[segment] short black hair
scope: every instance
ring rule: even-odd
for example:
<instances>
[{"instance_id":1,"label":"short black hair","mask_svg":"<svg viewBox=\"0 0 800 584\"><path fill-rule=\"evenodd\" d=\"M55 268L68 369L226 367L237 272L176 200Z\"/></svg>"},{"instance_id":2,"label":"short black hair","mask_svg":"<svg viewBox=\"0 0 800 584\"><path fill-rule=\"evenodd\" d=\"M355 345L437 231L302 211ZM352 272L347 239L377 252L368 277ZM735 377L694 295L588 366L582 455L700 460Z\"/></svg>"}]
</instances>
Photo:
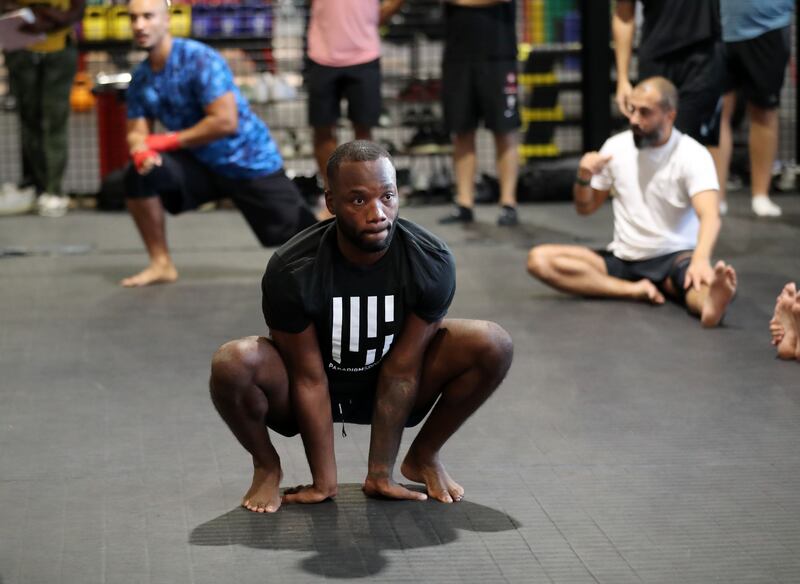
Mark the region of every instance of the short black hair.
<instances>
[{"instance_id":1,"label":"short black hair","mask_svg":"<svg viewBox=\"0 0 800 584\"><path fill-rule=\"evenodd\" d=\"M385 148L373 142L365 140L356 140L339 145L328 160L326 168L329 190L337 177L339 169L342 163L347 162L361 162L374 161L385 157L394 167L394 163L391 156Z\"/></svg>"}]
</instances>

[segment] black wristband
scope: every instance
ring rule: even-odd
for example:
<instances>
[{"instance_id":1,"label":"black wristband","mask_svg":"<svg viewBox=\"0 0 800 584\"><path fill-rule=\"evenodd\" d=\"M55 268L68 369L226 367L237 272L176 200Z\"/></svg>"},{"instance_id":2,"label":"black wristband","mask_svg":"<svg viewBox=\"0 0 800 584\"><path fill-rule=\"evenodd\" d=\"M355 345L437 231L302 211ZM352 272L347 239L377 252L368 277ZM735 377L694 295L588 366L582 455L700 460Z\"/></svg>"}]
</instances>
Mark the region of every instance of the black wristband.
<instances>
[{"instance_id":1,"label":"black wristband","mask_svg":"<svg viewBox=\"0 0 800 584\"><path fill-rule=\"evenodd\" d=\"M587 180L586 179L582 179L579 175L576 175L575 179L575 183L581 186L585 187L590 185L591 183L591 179Z\"/></svg>"}]
</instances>

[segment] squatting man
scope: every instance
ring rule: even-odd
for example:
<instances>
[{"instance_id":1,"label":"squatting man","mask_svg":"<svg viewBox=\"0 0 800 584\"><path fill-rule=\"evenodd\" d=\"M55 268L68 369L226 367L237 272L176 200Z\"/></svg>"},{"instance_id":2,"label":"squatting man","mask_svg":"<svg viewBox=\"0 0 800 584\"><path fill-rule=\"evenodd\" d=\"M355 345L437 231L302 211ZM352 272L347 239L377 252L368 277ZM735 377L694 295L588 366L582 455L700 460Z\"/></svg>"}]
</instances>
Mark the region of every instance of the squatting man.
<instances>
[{"instance_id":1,"label":"squatting man","mask_svg":"<svg viewBox=\"0 0 800 584\"><path fill-rule=\"evenodd\" d=\"M223 345L212 359L210 388L214 406L244 448L251 454L254 466L253 480L241 503L254 512L276 512L282 502L317 503L337 495L337 472L333 439L334 423L371 424L367 475L362 488L368 496L414 500L432 498L445 503L461 500L465 490L449 476L438 456L443 445L498 387L512 362L512 342L507 332L492 322L444 318L455 292L454 259L443 241L413 223L399 218L395 168L388 153L372 142L356 141L339 146L327 162L326 206L334 217L309 227L284 244L271 256L262 282L263 310L271 337L247 337ZM268 429L286 436L301 434L313 482L280 493L281 461L270 440ZM399 469L408 480L425 485L426 494L396 483L393 474L403 429L419 423L427 417Z\"/></svg>"}]
</instances>

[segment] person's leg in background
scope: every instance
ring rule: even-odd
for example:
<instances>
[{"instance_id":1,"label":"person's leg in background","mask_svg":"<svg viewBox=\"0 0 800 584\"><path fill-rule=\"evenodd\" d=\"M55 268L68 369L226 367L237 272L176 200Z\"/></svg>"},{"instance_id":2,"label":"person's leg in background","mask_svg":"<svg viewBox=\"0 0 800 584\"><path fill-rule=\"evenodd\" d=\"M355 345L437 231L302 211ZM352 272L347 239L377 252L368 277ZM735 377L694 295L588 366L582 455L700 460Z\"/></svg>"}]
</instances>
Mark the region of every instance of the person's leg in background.
<instances>
[{"instance_id":1,"label":"person's leg in background","mask_svg":"<svg viewBox=\"0 0 800 584\"><path fill-rule=\"evenodd\" d=\"M454 148L453 161L455 172L456 194L456 203L460 211L468 210L469 222L473 219L472 209L474 202L474 183L477 165L476 144L476 131L456 133L453 138Z\"/></svg>"},{"instance_id":2,"label":"person's leg in background","mask_svg":"<svg viewBox=\"0 0 800 584\"><path fill-rule=\"evenodd\" d=\"M470 63L457 61L449 62L445 60L442 66L442 103L446 127L453 137L453 162L455 178L455 209L449 214L439 219L440 224L471 223L474 219L473 207L474 203L474 184L477 167L476 144L476 132L479 116L477 101L474 94L472 81L473 71Z\"/></svg>"},{"instance_id":3,"label":"person's leg in background","mask_svg":"<svg viewBox=\"0 0 800 584\"><path fill-rule=\"evenodd\" d=\"M326 165L329 158L337 147L336 125L329 125L319 126L315 125L313 128L313 139L314 155L320 175L323 179L323 183L327 189Z\"/></svg>"},{"instance_id":4,"label":"person's leg in background","mask_svg":"<svg viewBox=\"0 0 800 584\"><path fill-rule=\"evenodd\" d=\"M134 165L129 166L125 175L126 204L144 244L149 258L149 265L143 270L122 280L120 284L125 287L139 287L162 283L171 283L178 279L178 273L169 251L166 233L166 219L165 210L174 215L194 209L205 203L220 198L220 193L230 194L231 190L217 188L217 177L188 151L180 150L175 152L162 153L162 163L143 175L139 174Z\"/></svg>"},{"instance_id":5,"label":"person's leg in background","mask_svg":"<svg viewBox=\"0 0 800 584\"><path fill-rule=\"evenodd\" d=\"M70 109L70 92L77 67L77 49L73 46L68 46L63 50L45 54L43 58L42 85L43 90L41 98L42 108L42 149L45 159L44 191L37 201L37 207L40 215L52 217L62 216L66 213L69 203L68 197L63 194L63 179L66 169L68 154L68 124Z\"/></svg>"},{"instance_id":6,"label":"person's leg in background","mask_svg":"<svg viewBox=\"0 0 800 584\"><path fill-rule=\"evenodd\" d=\"M496 152L496 165L500 186L500 204L502 208L497 223L502 226L512 226L518 224L516 191L519 168L518 135L516 129L506 133L494 133Z\"/></svg>"},{"instance_id":7,"label":"person's leg in background","mask_svg":"<svg viewBox=\"0 0 800 584\"><path fill-rule=\"evenodd\" d=\"M732 122L736 105L736 91L729 91L723 95L720 119L719 142L717 148L711 149L717 172L719 184L720 208L721 215L725 215L728 209L727 196L727 185L729 174L729 170L733 149L733 135Z\"/></svg>"},{"instance_id":8,"label":"person's leg in background","mask_svg":"<svg viewBox=\"0 0 800 584\"><path fill-rule=\"evenodd\" d=\"M751 175L752 211L759 217L779 217L782 213L781 208L769 199L769 194L773 165L776 159L778 147L780 95L789 58L789 27L770 31L752 39L725 44L728 57L728 73L736 75L736 81L742 86L744 95L747 100L750 127L748 136Z\"/></svg>"},{"instance_id":9,"label":"person's leg in background","mask_svg":"<svg viewBox=\"0 0 800 584\"><path fill-rule=\"evenodd\" d=\"M778 147L778 132L779 117L777 108L763 108L753 103L748 103L748 112L750 124L749 133L749 150L751 173L752 208L756 215L775 217L782 215L781 208L769 199L769 194L773 165L776 159Z\"/></svg>"},{"instance_id":10,"label":"person's leg in background","mask_svg":"<svg viewBox=\"0 0 800 584\"><path fill-rule=\"evenodd\" d=\"M170 255L167 242L165 210L161 200L154 188L147 184L155 182L153 177L144 177L138 174L133 165L128 168L125 176L126 206L136 226L148 254L149 264L144 270L120 281L122 287L140 287L158 283L170 283L178 279L178 273ZM151 173L160 173L161 169L154 169Z\"/></svg>"},{"instance_id":11,"label":"person's leg in background","mask_svg":"<svg viewBox=\"0 0 800 584\"><path fill-rule=\"evenodd\" d=\"M496 222L501 226L514 226L518 224L516 191L519 168L518 139L518 130L521 125L518 104L518 95L516 61L487 61L481 65L477 79L486 80L476 87L479 98L481 111L488 129L492 131L495 139L496 170L500 186L500 199L501 211Z\"/></svg>"},{"instance_id":12,"label":"person's leg in background","mask_svg":"<svg viewBox=\"0 0 800 584\"><path fill-rule=\"evenodd\" d=\"M318 176L322 178L323 190L328 188L326 168L328 159L336 148L338 144L336 126L341 113L340 109L341 91L339 79L341 68L323 66L309 59L305 76L305 81L308 93L308 120L312 128L314 157L318 167ZM317 217L320 221L331 217L323 201L323 197L319 197Z\"/></svg>"},{"instance_id":13,"label":"person's leg in background","mask_svg":"<svg viewBox=\"0 0 800 584\"><path fill-rule=\"evenodd\" d=\"M372 140L372 129L378 125L382 104L381 87L382 79L379 59L364 64L347 67L343 90L348 106L348 117L353 127L355 140Z\"/></svg>"},{"instance_id":14,"label":"person's leg in background","mask_svg":"<svg viewBox=\"0 0 800 584\"><path fill-rule=\"evenodd\" d=\"M326 167L328 159L337 146L336 125L341 114L340 107L340 101L342 97L341 82L342 68L324 66L308 59L305 80L308 92L308 120L313 129L313 146L319 174L323 178L323 183L327 189Z\"/></svg>"},{"instance_id":15,"label":"person's leg in background","mask_svg":"<svg viewBox=\"0 0 800 584\"><path fill-rule=\"evenodd\" d=\"M20 127L20 148L23 162L23 172L28 171L35 192L23 191L13 188L5 188L0 203L0 214L7 215L31 212L35 202L35 193L44 191L44 158L42 153L41 130L41 121L42 117L40 97L40 62L39 55L29 51L21 50L6 53L6 65L8 70L10 85L14 93Z\"/></svg>"}]
</instances>

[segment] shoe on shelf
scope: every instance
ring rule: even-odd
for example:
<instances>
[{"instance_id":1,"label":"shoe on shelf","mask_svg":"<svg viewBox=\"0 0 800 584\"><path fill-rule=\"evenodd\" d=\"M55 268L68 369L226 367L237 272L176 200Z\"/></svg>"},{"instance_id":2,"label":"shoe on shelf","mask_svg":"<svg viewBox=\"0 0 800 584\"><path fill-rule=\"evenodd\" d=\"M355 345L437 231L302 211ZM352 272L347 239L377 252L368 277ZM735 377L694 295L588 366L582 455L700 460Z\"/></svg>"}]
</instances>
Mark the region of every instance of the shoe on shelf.
<instances>
[{"instance_id":1,"label":"shoe on shelf","mask_svg":"<svg viewBox=\"0 0 800 584\"><path fill-rule=\"evenodd\" d=\"M29 213L34 208L35 190L33 187L29 187L21 189L10 183L5 183L0 190L0 216L16 215Z\"/></svg>"},{"instance_id":2,"label":"shoe on shelf","mask_svg":"<svg viewBox=\"0 0 800 584\"><path fill-rule=\"evenodd\" d=\"M753 213L760 217L779 217L782 215L782 211L780 207L771 201L768 195L757 195L752 197L752 201L751 204Z\"/></svg>"},{"instance_id":3,"label":"shoe on shelf","mask_svg":"<svg viewBox=\"0 0 800 584\"><path fill-rule=\"evenodd\" d=\"M406 148L409 153L414 154L434 154L438 152L439 146L436 141L436 138L431 127L422 125L412 137Z\"/></svg>"},{"instance_id":4,"label":"shoe on shelf","mask_svg":"<svg viewBox=\"0 0 800 584\"><path fill-rule=\"evenodd\" d=\"M394 124L392 118L387 109L382 108L379 116L378 122L378 126L384 128L390 127Z\"/></svg>"},{"instance_id":5,"label":"shoe on shelf","mask_svg":"<svg viewBox=\"0 0 800 584\"><path fill-rule=\"evenodd\" d=\"M497 224L500 226L504 226L508 227L512 226L516 226L519 224L519 220L516 208L508 205L503 205L500 213L498 217Z\"/></svg>"},{"instance_id":6,"label":"shoe on shelf","mask_svg":"<svg viewBox=\"0 0 800 584\"><path fill-rule=\"evenodd\" d=\"M398 94L398 99L402 101L411 102L421 102L428 101L430 98L424 82L422 80L414 79L409 82Z\"/></svg>"},{"instance_id":7,"label":"shoe on shelf","mask_svg":"<svg viewBox=\"0 0 800 584\"><path fill-rule=\"evenodd\" d=\"M472 223L474 219L473 209L457 205L453 211L448 215L439 219L438 223L444 225L451 224L465 224Z\"/></svg>"},{"instance_id":8,"label":"shoe on shelf","mask_svg":"<svg viewBox=\"0 0 800 584\"><path fill-rule=\"evenodd\" d=\"M53 195L46 193L42 193L38 198L36 202L37 213L41 216L48 217L61 217L66 214L69 206L69 198L66 196Z\"/></svg>"}]
</instances>

